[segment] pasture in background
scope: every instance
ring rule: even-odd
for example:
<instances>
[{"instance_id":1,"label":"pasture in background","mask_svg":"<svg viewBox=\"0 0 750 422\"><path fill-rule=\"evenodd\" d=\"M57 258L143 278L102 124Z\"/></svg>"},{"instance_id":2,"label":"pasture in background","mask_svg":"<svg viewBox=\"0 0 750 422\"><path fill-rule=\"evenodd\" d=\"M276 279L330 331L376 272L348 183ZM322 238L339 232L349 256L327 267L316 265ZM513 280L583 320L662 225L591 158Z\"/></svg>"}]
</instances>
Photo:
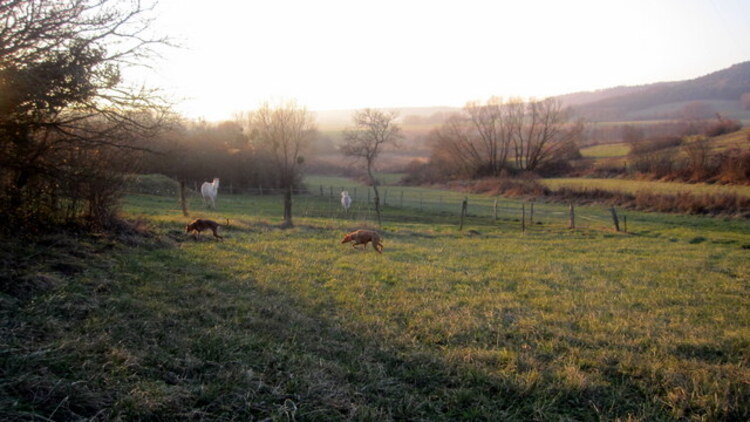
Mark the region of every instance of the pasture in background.
<instances>
[{"instance_id":1,"label":"pasture in background","mask_svg":"<svg viewBox=\"0 0 750 422\"><path fill-rule=\"evenodd\" d=\"M685 193L694 195L711 194L730 194L745 197L750 197L750 186L740 185L724 185L700 183L688 183L641 180L594 178L549 178L541 180L543 184L551 189L556 190L562 187L568 187L578 189L598 189L613 192L623 192L633 194L644 191L660 194L672 194Z\"/></svg>"}]
</instances>

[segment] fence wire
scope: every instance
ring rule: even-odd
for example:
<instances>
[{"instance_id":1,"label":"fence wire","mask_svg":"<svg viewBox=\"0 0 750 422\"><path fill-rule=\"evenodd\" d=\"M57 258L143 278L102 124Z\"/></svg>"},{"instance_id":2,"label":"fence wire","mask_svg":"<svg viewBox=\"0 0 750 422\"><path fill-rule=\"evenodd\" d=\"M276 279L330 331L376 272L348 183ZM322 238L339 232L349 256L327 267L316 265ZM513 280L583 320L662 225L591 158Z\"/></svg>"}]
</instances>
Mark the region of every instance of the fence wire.
<instances>
[{"instance_id":1,"label":"fence wire","mask_svg":"<svg viewBox=\"0 0 750 422\"><path fill-rule=\"evenodd\" d=\"M467 200L466 216L468 225L477 224L483 225L500 224L517 226L519 230L535 230L573 227L583 229L614 230L615 226L611 208L602 206L590 206L580 207L574 204L574 216L571 221L570 204L548 203L532 199L525 200L416 187L379 186L380 203L385 221L395 221L408 215L398 215L399 211L409 212L412 219L415 211L426 215L439 216L445 221L460 225L463 201ZM359 185L327 185L319 184L293 190L294 200L294 214L303 217L346 219L357 221L375 221L374 192L371 187ZM286 190L261 186L249 188L237 189L230 186L220 187L220 194L239 194L269 196L282 196ZM352 201L348 212L341 204L342 191L347 191ZM627 231L627 215L618 215L621 231ZM189 188L188 195L201 197L199 192ZM134 189L133 193L156 193L152 192L140 192Z\"/></svg>"},{"instance_id":2,"label":"fence wire","mask_svg":"<svg viewBox=\"0 0 750 422\"><path fill-rule=\"evenodd\" d=\"M521 229L530 230L546 226L583 228L601 230L616 230L611 208L602 206L587 206L583 207L573 204L573 220L571 221L571 205L542 202L534 199L522 200L475 194L418 188L391 186L380 186L380 206L387 212L397 210L412 210L455 219L457 226L460 220L463 201L467 199L467 210L466 217L474 221L481 220L483 224L516 224ZM303 213L309 216L317 215L335 218L374 219L374 194L372 188L345 186L318 185L314 187L308 186L309 195L328 200L322 203L302 200ZM340 201L342 191L347 191L352 200L351 207L348 212L344 211ZM618 220L623 220L627 216L618 214ZM619 221L620 229L624 231L623 221Z\"/></svg>"}]
</instances>

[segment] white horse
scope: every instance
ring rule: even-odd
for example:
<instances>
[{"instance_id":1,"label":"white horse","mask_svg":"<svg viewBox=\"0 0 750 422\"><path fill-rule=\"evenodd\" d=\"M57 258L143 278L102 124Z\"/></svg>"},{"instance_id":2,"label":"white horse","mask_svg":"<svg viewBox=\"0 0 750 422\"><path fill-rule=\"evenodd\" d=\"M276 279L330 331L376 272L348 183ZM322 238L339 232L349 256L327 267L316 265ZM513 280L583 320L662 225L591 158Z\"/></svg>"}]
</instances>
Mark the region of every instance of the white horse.
<instances>
[{"instance_id":1,"label":"white horse","mask_svg":"<svg viewBox=\"0 0 750 422\"><path fill-rule=\"evenodd\" d=\"M217 196L219 185L219 178L214 178L212 183L204 182L201 187L201 193L203 198L204 204L210 203L210 208L215 208L215 201Z\"/></svg>"},{"instance_id":2,"label":"white horse","mask_svg":"<svg viewBox=\"0 0 750 422\"><path fill-rule=\"evenodd\" d=\"M348 191L342 191L341 194L341 202L342 206L347 213L352 203L352 200L348 193Z\"/></svg>"}]
</instances>

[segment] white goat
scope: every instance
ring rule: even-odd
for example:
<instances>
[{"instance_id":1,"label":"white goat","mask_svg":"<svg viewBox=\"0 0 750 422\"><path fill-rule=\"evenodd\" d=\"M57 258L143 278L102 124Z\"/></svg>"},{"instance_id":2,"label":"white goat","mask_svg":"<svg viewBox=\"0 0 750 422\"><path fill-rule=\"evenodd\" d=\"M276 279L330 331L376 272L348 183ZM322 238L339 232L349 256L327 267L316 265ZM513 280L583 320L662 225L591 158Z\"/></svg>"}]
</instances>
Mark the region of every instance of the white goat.
<instances>
[{"instance_id":1,"label":"white goat","mask_svg":"<svg viewBox=\"0 0 750 422\"><path fill-rule=\"evenodd\" d=\"M341 194L341 202L342 206L347 213L352 203L352 200L348 193L348 191L342 191Z\"/></svg>"},{"instance_id":2,"label":"white goat","mask_svg":"<svg viewBox=\"0 0 750 422\"><path fill-rule=\"evenodd\" d=\"M217 196L219 185L219 178L214 178L212 183L204 182L201 187L201 192L203 199L205 205L210 201L210 207L215 209L215 201Z\"/></svg>"}]
</instances>

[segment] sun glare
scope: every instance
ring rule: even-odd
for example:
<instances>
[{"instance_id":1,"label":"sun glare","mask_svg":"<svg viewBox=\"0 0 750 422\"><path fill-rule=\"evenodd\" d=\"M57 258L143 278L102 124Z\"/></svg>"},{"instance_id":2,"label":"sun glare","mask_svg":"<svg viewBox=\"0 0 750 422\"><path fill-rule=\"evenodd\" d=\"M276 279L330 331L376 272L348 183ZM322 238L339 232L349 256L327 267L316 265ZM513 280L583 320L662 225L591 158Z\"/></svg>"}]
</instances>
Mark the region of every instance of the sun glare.
<instances>
[{"instance_id":1,"label":"sun glare","mask_svg":"<svg viewBox=\"0 0 750 422\"><path fill-rule=\"evenodd\" d=\"M612 87L693 78L750 58L750 47L738 40L750 37L750 4L721 0L712 5L701 1L547 1L511 2L468 1L458 2L386 1L375 4L342 1L214 2L163 0L158 28L175 39L184 47L163 52L164 59L143 79L164 89L180 102L176 109L190 117L213 119L229 118L234 112L255 108L261 101L273 97L295 98L312 110L436 105L461 106L467 101L495 96L539 97Z\"/></svg>"}]
</instances>

